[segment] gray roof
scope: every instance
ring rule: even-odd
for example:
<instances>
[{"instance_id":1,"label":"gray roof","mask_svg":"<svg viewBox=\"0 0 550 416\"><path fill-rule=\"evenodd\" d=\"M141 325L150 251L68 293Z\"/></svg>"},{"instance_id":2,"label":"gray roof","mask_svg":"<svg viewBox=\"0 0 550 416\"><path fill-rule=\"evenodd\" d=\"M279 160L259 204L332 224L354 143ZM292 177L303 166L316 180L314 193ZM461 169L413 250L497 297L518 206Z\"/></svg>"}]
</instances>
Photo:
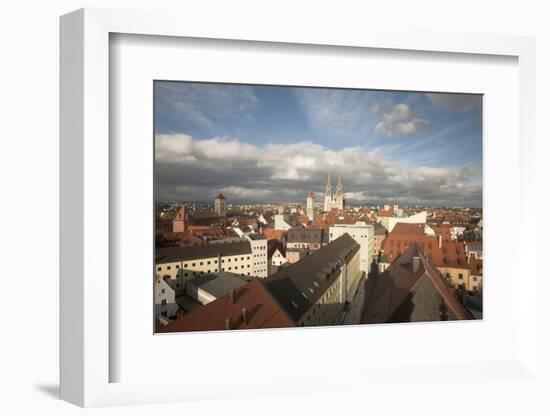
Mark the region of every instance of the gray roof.
<instances>
[{"instance_id":1,"label":"gray roof","mask_svg":"<svg viewBox=\"0 0 550 416\"><path fill-rule=\"evenodd\" d=\"M374 223L374 235L386 235L384 234L388 231L387 230L382 224L378 223Z\"/></svg>"},{"instance_id":2,"label":"gray roof","mask_svg":"<svg viewBox=\"0 0 550 416\"><path fill-rule=\"evenodd\" d=\"M206 258L217 257L218 255L227 256L246 254L251 254L251 249L250 242L245 241L243 242L233 242L221 244L216 244L187 247L179 247L157 248L156 251L156 263L159 264L197 259Z\"/></svg>"},{"instance_id":3,"label":"gray roof","mask_svg":"<svg viewBox=\"0 0 550 416\"><path fill-rule=\"evenodd\" d=\"M319 228L308 228L296 227L288 230L287 233L287 243L314 243L321 244L323 236L323 230Z\"/></svg>"},{"instance_id":4,"label":"gray roof","mask_svg":"<svg viewBox=\"0 0 550 416\"><path fill-rule=\"evenodd\" d=\"M440 272L429 262L417 244L411 244L404 253L391 264L383 273L369 279L366 284L366 301L361 323L410 322L463 319L469 319L466 311L453 295L451 291L446 285Z\"/></svg>"},{"instance_id":5,"label":"gray roof","mask_svg":"<svg viewBox=\"0 0 550 416\"><path fill-rule=\"evenodd\" d=\"M266 239L265 235L262 234L252 233L247 236L252 240L264 240Z\"/></svg>"},{"instance_id":6,"label":"gray roof","mask_svg":"<svg viewBox=\"0 0 550 416\"><path fill-rule=\"evenodd\" d=\"M310 255L291 265L280 270L263 281L272 294L296 321L300 319L311 306L316 303L319 299L340 275L336 261L346 259L358 251L360 246L354 239L346 233L329 244L315 251Z\"/></svg>"},{"instance_id":7,"label":"gray roof","mask_svg":"<svg viewBox=\"0 0 550 416\"><path fill-rule=\"evenodd\" d=\"M200 276L192 279L187 282L187 284L200 289L212 295L217 298L223 296L231 291L247 284L246 280L235 274L227 272L221 272Z\"/></svg>"}]
</instances>

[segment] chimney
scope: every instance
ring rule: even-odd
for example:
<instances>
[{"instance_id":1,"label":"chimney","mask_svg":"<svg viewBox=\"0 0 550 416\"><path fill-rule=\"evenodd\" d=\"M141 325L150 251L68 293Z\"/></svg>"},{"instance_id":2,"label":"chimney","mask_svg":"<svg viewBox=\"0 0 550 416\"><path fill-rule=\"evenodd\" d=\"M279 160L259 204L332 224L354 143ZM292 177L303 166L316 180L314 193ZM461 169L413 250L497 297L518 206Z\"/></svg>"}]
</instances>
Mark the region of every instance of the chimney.
<instances>
[{"instance_id":1,"label":"chimney","mask_svg":"<svg viewBox=\"0 0 550 416\"><path fill-rule=\"evenodd\" d=\"M222 258L221 254L218 254L218 273L222 271L222 267L221 265L222 261L221 256Z\"/></svg>"},{"instance_id":2,"label":"chimney","mask_svg":"<svg viewBox=\"0 0 550 416\"><path fill-rule=\"evenodd\" d=\"M247 325L248 323L248 312L246 308L242 308L242 315L243 325Z\"/></svg>"},{"instance_id":3,"label":"chimney","mask_svg":"<svg viewBox=\"0 0 550 416\"><path fill-rule=\"evenodd\" d=\"M226 317L225 320L225 329L227 330L231 330L232 328L232 318L230 317Z\"/></svg>"},{"instance_id":4,"label":"chimney","mask_svg":"<svg viewBox=\"0 0 550 416\"><path fill-rule=\"evenodd\" d=\"M438 247L441 248L442 246L442 236L440 235L438 235Z\"/></svg>"},{"instance_id":5,"label":"chimney","mask_svg":"<svg viewBox=\"0 0 550 416\"><path fill-rule=\"evenodd\" d=\"M229 293L230 295L231 304L234 304L236 300L236 291L235 289L231 289Z\"/></svg>"},{"instance_id":6,"label":"chimney","mask_svg":"<svg viewBox=\"0 0 550 416\"><path fill-rule=\"evenodd\" d=\"M421 262L421 260L419 256L414 256L412 260L412 270L413 274L416 273L420 266Z\"/></svg>"}]
</instances>

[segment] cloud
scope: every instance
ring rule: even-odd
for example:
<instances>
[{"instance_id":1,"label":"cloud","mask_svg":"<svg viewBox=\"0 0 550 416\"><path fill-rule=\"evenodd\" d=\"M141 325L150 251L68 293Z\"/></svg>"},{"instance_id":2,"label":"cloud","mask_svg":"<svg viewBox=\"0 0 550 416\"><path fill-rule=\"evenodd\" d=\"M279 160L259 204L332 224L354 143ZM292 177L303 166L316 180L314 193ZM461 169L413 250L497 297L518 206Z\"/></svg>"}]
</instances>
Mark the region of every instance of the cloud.
<instances>
[{"instance_id":1,"label":"cloud","mask_svg":"<svg viewBox=\"0 0 550 416\"><path fill-rule=\"evenodd\" d=\"M426 96L431 102L435 106L452 113L464 113L481 107L482 96L478 94L465 94L433 93L427 93Z\"/></svg>"},{"instance_id":2,"label":"cloud","mask_svg":"<svg viewBox=\"0 0 550 416\"><path fill-rule=\"evenodd\" d=\"M375 122L373 115L382 104L377 102L377 97L382 93L360 90L346 90L322 88L295 89L296 97L310 127L316 133L325 136L333 136L358 137L367 135L371 132Z\"/></svg>"},{"instance_id":3,"label":"cloud","mask_svg":"<svg viewBox=\"0 0 550 416\"><path fill-rule=\"evenodd\" d=\"M420 205L481 206L481 185L476 179L478 172L475 165L467 164L462 166L444 167L420 166L407 171L390 159L379 149L367 151L364 147L350 147L339 150L334 150L309 142L302 142L290 144L267 144L261 147L245 143L235 138L216 137L205 140L196 140L185 134L158 134L156 138L156 168L159 199L163 201L211 201L216 193L220 191L232 202L303 201L308 191L313 190L318 198L322 198L328 172L332 171L333 179L341 172L347 200L359 203L372 203L389 199L405 204Z\"/></svg>"},{"instance_id":4,"label":"cloud","mask_svg":"<svg viewBox=\"0 0 550 416\"><path fill-rule=\"evenodd\" d=\"M395 137L399 136L412 135L430 128L430 123L426 120L416 117L408 104L400 103L393 107L390 111L384 113L383 118L375 127L375 131L383 135L390 137Z\"/></svg>"},{"instance_id":5,"label":"cloud","mask_svg":"<svg viewBox=\"0 0 550 416\"><path fill-rule=\"evenodd\" d=\"M209 129L213 129L216 125L229 118L236 117L246 117L250 111L256 107L258 101L252 88L245 86L226 84L208 84L208 88L204 88L206 84L179 82L155 82L155 109L156 117L160 123L167 120L177 125L172 127L183 127L196 126Z\"/></svg>"}]
</instances>

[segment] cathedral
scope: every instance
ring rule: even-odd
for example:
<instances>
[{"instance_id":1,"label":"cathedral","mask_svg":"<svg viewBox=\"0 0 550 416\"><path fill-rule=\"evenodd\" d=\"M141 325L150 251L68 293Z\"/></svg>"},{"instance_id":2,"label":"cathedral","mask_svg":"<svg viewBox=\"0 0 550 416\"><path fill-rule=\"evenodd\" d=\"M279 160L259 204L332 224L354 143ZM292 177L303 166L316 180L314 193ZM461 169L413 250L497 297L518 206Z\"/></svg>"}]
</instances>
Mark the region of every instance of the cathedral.
<instances>
[{"instance_id":1,"label":"cathedral","mask_svg":"<svg viewBox=\"0 0 550 416\"><path fill-rule=\"evenodd\" d=\"M344 196L343 186L342 184L341 175L339 175L338 182L335 194L332 193L332 186L330 173L329 172L325 193L324 211L327 212L331 210L331 209L344 210L344 203L345 205Z\"/></svg>"}]
</instances>

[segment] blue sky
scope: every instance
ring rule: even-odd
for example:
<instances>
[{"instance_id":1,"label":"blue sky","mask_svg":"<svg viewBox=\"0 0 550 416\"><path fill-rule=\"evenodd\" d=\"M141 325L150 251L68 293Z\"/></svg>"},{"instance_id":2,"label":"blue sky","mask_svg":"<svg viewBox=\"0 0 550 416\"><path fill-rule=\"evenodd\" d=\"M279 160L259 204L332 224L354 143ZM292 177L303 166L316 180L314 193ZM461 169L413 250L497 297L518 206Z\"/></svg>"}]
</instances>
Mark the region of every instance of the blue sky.
<instances>
[{"instance_id":1,"label":"blue sky","mask_svg":"<svg viewBox=\"0 0 550 416\"><path fill-rule=\"evenodd\" d=\"M481 206L482 140L482 97L477 95L314 88L173 82L157 82L155 86L155 129L157 144L157 167L160 198L174 200L210 200L211 187L221 190L236 202L296 199L309 190L321 193L329 171L342 174L348 201L359 203L371 203L388 199L410 205Z\"/></svg>"}]
</instances>

